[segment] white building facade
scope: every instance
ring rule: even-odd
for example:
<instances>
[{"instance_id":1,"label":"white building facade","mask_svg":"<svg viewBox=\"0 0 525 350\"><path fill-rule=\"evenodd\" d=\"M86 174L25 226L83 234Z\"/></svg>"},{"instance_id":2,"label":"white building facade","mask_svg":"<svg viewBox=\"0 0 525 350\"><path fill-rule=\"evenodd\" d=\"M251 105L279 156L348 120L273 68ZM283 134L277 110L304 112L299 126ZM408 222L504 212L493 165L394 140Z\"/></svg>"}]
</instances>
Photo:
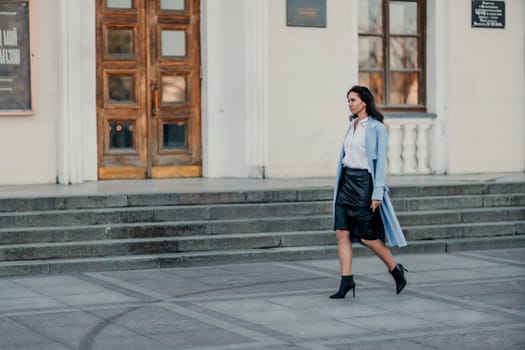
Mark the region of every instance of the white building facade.
<instances>
[{"instance_id":1,"label":"white building facade","mask_svg":"<svg viewBox=\"0 0 525 350\"><path fill-rule=\"evenodd\" d=\"M333 177L343 135L349 122L345 92L354 84L368 83L378 95L390 136L389 167L390 174L463 174L525 171L525 1L504 0L504 28L473 27L472 13L475 2L468 0L326 0L316 9L303 7L303 15L324 18L322 26L290 24L292 12L286 6L311 6L284 0L49 0L31 0L33 112L27 116L4 111L0 117L0 184L71 183L108 179L200 176L205 177L274 178Z\"/></svg>"}]
</instances>

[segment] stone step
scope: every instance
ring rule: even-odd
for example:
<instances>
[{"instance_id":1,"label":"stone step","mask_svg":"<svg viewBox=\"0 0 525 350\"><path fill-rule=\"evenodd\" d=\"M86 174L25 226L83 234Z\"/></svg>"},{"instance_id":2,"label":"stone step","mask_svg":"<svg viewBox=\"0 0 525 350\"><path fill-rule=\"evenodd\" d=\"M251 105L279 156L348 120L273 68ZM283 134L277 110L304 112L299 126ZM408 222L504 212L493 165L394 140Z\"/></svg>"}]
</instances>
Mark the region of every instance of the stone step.
<instances>
[{"instance_id":1,"label":"stone step","mask_svg":"<svg viewBox=\"0 0 525 350\"><path fill-rule=\"evenodd\" d=\"M514 235L525 234L525 221L502 221L500 222L470 223L443 225L430 225L408 226L403 227L403 231L407 240L425 240L461 238L492 237L503 235Z\"/></svg>"},{"instance_id":2,"label":"stone step","mask_svg":"<svg viewBox=\"0 0 525 350\"><path fill-rule=\"evenodd\" d=\"M252 203L310 201L332 201L333 187L323 187L288 189L233 191L190 193L162 193L87 195L62 196L60 195L44 197L8 197L0 198L0 212L10 212L105 208L118 208L152 206L198 205L209 204L237 204ZM485 183L471 183L440 185L413 184L408 186L395 186L390 188L391 199L402 199L410 197L444 196L457 195L461 196L478 195L525 194L525 183L514 182L506 183L489 182Z\"/></svg>"},{"instance_id":3,"label":"stone step","mask_svg":"<svg viewBox=\"0 0 525 350\"><path fill-rule=\"evenodd\" d=\"M308 247L290 247L266 249L232 250L149 255L121 256L114 256L87 258L52 260L9 261L0 262L0 276L39 274L73 273L77 272L168 268L177 267L262 262L319 259L337 259L337 246L310 246ZM525 247L525 235L506 236L470 239L456 239L410 242L407 248L394 248L393 251L401 262L403 258L402 253L427 253L489 249ZM369 250L359 245L354 245L354 256L371 255Z\"/></svg>"},{"instance_id":4,"label":"stone step","mask_svg":"<svg viewBox=\"0 0 525 350\"><path fill-rule=\"evenodd\" d=\"M494 182L487 182L483 183L468 183L458 184L460 183L437 185L433 185L413 183L409 185L390 187L390 195L392 198L415 197L435 196L460 195L499 194L506 194L525 193L525 183L517 182L502 182L498 183Z\"/></svg>"},{"instance_id":5,"label":"stone step","mask_svg":"<svg viewBox=\"0 0 525 350\"><path fill-rule=\"evenodd\" d=\"M291 217L274 217L243 219L183 221L177 222L161 222L121 224L58 226L26 228L0 229L0 245L5 244L84 241L93 240L164 237L174 237L242 233L307 231L318 230L332 230L332 214ZM465 234L466 226L460 224L480 223L487 226L481 228L480 233L492 230L494 223L505 226L505 233L510 232L512 223L525 220L525 208L504 207L496 209L465 209L458 211L433 211L397 213L399 220L405 232L409 233L413 232L416 240L419 234L428 240L430 234L438 234L438 239L444 235Z\"/></svg>"},{"instance_id":6,"label":"stone step","mask_svg":"<svg viewBox=\"0 0 525 350\"><path fill-rule=\"evenodd\" d=\"M512 194L491 194L483 195L439 196L417 197L398 198L392 199L392 203L396 211L408 211L431 210L461 209L466 208L486 208L508 206L525 206L525 193L514 193Z\"/></svg>"},{"instance_id":7,"label":"stone step","mask_svg":"<svg viewBox=\"0 0 525 350\"><path fill-rule=\"evenodd\" d=\"M91 240L164 237L174 237L239 233L248 233L289 231L324 230L331 228L332 224L332 215L310 215L312 216L267 218L259 219L217 220L209 221L193 221L150 223L106 225L92 225L61 227L45 227L14 229L0 229L0 244L11 244L34 243L80 241Z\"/></svg>"},{"instance_id":8,"label":"stone step","mask_svg":"<svg viewBox=\"0 0 525 350\"><path fill-rule=\"evenodd\" d=\"M335 234L329 231L305 231L303 232L282 232L239 234L230 234L207 236L185 237L170 237L139 239L128 239L83 241L59 243L47 243L12 245L0 245L0 261L30 260L41 259L63 259L93 257L175 253L201 251L244 249L264 249L286 247L321 245L336 245Z\"/></svg>"},{"instance_id":9,"label":"stone step","mask_svg":"<svg viewBox=\"0 0 525 350\"><path fill-rule=\"evenodd\" d=\"M244 262L307 259L337 256L336 238L332 228L332 189L326 186L317 188L217 192L205 193L149 193L36 198L22 198L0 199L0 275L147 268ZM437 250L478 249L525 245L525 183L485 183L430 186L399 186L391 189L392 201L406 236L410 243L409 247L393 252L429 252ZM357 254L369 254L367 249L355 244Z\"/></svg>"},{"instance_id":10,"label":"stone step","mask_svg":"<svg viewBox=\"0 0 525 350\"><path fill-rule=\"evenodd\" d=\"M96 225L126 223L157 222L249 218L256 218L331 214L332 208L332 201L305 201L301 202L293 202L233 204L186 206L160 206L125 208L114 208L71 210L37 211L0 213L0 226L4 229L10 228L88 225ZM505 194L501 195L463 196L448 196L396 199L392 200L396 212L409 212L469 209L476 208L506 208L511 206L518 207L525 207L525 194Z\"/></svg>"},{"instance_id":11,"label":"stone step","mask_svg":"<svg viewBox=\"0 0 525 350\"><path fill-rule=\"evenodd\" d=\"M42 197L28 197L0 198L0 212L11 212L57 210L107 208L120 208L154 206L208 205L213 204L234 204L282 202L323 201L332 199L333 191L328 187L312 188L285 189L273 190L233 191L211 192L181 193L180 192L168 193L118 194L102 195L86 195Z\"/></svg>"},{"instance_id":12,"label":"stone step","mask_svg":"<svg viewBox=\"0 0 525 350\"><path fill-rule=\"evenodd\" d=\"M415 211L405 212L396 212L397 217L402 227L408 226L433 224L431 225L481 222L502 221L514 221L525 220L525 207L499 207L495 208L456 209L440 210Z\"/></svg>"},{"instance_id":13,"label":"stone step","mask_svg":"<svg viewBox=\"0 0 525 350\"><path fill-rule=\"evenodd\" d=\"M294 246L335 245L334 233L330 229L321 231L309 231L289 232L285 231L230 234L202 235L187 237L163 237L123 239L109 239L72 242L17 244L0 245L0 261L43 259L64 259L71 258L170 253L181 252L238 249L255 249ZM406 239L412 241L464 238L507 236L525 234L525 220L514 222L478 223L449 225L427 225L404 227Z\"/></svg>"},{"instance_id":14,"label":"stone step","mask_svg":"<svg viewBox=\"0 0 525 350\"><path fill-rule=\"evenodd\" d=\"M172 206L164 207L160 206L125 208L114 208L70 210L35 211L16 213L6 213L0 214L0 227L7 228L40 227L86 225L96 225L126 223L157 222L201 220L208 220L275 217L303 216L327 214L332 213L332 203L327 201L303 202L261 203L210 205L180 206Z\"/></svg>"}]
</instances>

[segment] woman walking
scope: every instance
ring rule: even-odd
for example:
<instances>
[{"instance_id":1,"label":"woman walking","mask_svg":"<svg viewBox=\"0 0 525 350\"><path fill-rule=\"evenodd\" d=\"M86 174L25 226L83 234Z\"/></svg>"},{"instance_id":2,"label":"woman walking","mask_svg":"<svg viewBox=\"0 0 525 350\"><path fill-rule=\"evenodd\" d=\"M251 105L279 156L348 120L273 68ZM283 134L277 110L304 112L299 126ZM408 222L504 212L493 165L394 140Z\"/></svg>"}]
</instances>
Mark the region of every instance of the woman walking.
<instances>
[{"instance_id":1,"label":"woman walking","mask_svg":"<svg viewBox=\"0 0 525 350\"><path fill-rule=\"evenodd\" d=\"M336 233L341 274L341 280L339 290L329 298L344 298L351 289L355 298L355 283L352 272L352 242L359 242L371 249L383 262L396 282L396 292L400 294L407 282L404 274L406 270L401 264L397 264L390 250L385 243L402 247L407 244L394 212L385 183L388 135L383 122L383 116L376 107L373 95L366 86L353 86L346 95L351 113L350 124L345 136L338 165L334 195L334 228Z\"/></svg>"}]
</instances>

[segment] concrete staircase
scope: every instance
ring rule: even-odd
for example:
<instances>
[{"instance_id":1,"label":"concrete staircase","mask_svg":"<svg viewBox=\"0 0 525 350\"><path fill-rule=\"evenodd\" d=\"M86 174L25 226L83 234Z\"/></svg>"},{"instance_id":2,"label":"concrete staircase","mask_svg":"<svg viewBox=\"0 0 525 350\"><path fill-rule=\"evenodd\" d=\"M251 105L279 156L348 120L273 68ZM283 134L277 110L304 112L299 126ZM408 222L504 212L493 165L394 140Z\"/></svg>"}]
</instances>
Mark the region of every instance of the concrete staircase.
<instances>
[{"instance_id":1,"label":"concrete staircase","mask_svg":"<svg viewBox=\"0 0 525 350\"><path fill-rule=\"evenodd\" d=\"M129 194L0 199L0 276L12 275L126 269L141 269L196 265L320 258L337 258L335 235L332 230L331 196L333 190L327 186L316 188L214 192L206 193ZM391 189L391 198L410 246L398 251L415 253L525 246L525 183L477 183L433 186L399 186ZM369 254L368 250L356 245L355 254Z\"/></svg>"}]
</instances>

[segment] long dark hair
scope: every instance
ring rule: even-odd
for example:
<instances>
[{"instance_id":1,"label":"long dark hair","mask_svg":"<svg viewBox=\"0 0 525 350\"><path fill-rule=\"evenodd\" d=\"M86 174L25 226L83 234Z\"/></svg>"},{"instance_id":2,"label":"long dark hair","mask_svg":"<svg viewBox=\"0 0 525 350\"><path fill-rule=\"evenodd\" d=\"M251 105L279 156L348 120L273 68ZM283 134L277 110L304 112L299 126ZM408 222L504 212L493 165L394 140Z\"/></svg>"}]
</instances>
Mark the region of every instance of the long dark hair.
<instances>
[{"instance_id":1,"label":"long dark hair","mask_svg":"<svg viewBox=\"0 0 525 350\"><path fill-rule=\"evenodd\" d=\"M347 98L351 91L359 95L361 99L366 105L366 111L368 115L382 123L383 123L384 117L382 113L378 109L376 106L374 97L372 93L368 88L364 86L354 85L346 94ZM352 116L353 119L358 116Z\"/></svg>"}]
</instances>

